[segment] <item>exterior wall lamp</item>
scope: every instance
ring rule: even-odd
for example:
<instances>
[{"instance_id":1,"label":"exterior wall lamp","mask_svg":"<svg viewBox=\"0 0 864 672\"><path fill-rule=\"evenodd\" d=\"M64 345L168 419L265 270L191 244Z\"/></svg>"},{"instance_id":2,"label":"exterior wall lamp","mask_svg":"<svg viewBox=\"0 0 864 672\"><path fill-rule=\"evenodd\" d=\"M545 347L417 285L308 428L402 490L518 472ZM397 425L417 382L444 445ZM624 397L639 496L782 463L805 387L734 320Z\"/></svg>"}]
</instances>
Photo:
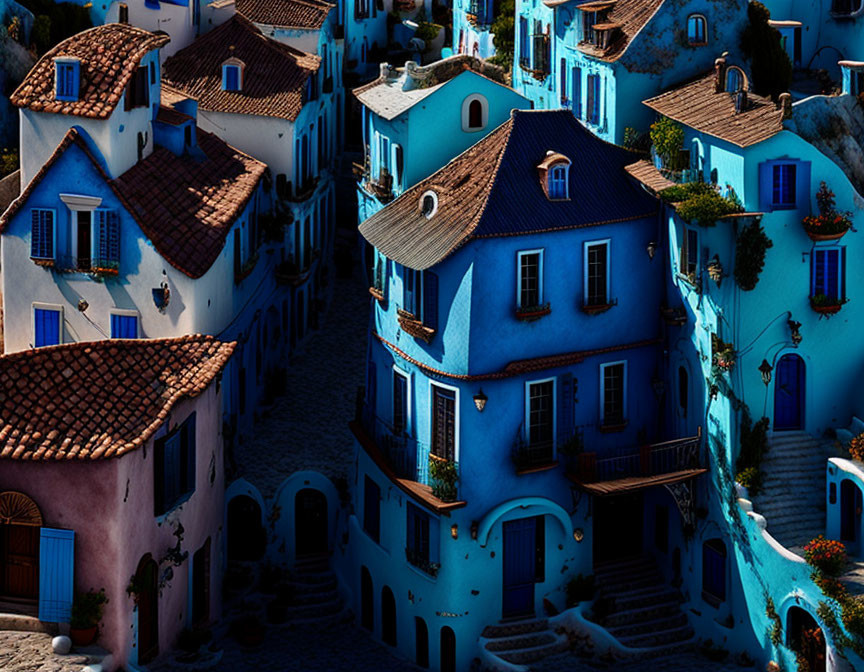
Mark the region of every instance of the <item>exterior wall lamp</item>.
<instances>
[{"instance_id":1,"label":"exterior wall lamp","mask_svg":"<svg viewBox=\"0 0 864 672\"><path fill-rule=\"evenodd\" d=\"M459 538L458 537L458 525L459 524L455 523L451 526L450 530L451 536L454 540Z\"/></svg>"},{"instance_id":2,"label":"exterior wall lamp","mask_svg":"<svg viewBox=\"0 0 864 672\"><path fill-rule=\"evenodd\" d=\"M483 411L488 400L488 398L483 392L481 387L479 392L473 396L473 400L478 412L483 412Z\"/></svg>"},{"instance_id":3,"label":"exterior wall lamp","mask_svg":"<svg viewBox=\"0 0 864 672\"><path fill-rule=\"evenodd\" d=\"M88 309L89 305L89 304L84 298L78 300L77 308L80 312L84 312Z\"/></svg>"},{"instance_id":4,"label":"exterior wall lamp","mask_svg":"<svg viewBox=\"0 0 864 672\"><path fill-rule=\"evenodd\" d=\"M578 543L582 542L584 538L584 531L580 528L576 528L573 533L574 540Z\"/></svg>"},{"instance_id":5,"label":"exterior wall lamp","mask_svg":"<svg viewBox=\"0 0 864 672\"><path fill-rule=\"evenodd\" d=\"M772 378L772 372L773 368L767 360L768 359L764 359L758 368L761 375L762 381L767 387L770 383Z\"/></svg>"},{"instance_id":6,"label":"exterior wall lamp","mask_svg":"<svg viewBox=\"0 0 864 672\"><path fill-rule=\"evenodd\" d=\"M790 330L790 336L794 346L797 346L803 339L799 331L801 326L801 322L794 321L791 317L787 320L787 324Z\"/></svg>"},{"instance_id":7,"label":"exterior wall lamp","mask_svg":"<svg viewBox=\"0 0 864 672\"><path fill-rule=\"evenodd\" d=\"M657 250L657 243L654 241L650 241L647 246L646 250L650 260L653 260Z\"/></svg>"}]
</instances>

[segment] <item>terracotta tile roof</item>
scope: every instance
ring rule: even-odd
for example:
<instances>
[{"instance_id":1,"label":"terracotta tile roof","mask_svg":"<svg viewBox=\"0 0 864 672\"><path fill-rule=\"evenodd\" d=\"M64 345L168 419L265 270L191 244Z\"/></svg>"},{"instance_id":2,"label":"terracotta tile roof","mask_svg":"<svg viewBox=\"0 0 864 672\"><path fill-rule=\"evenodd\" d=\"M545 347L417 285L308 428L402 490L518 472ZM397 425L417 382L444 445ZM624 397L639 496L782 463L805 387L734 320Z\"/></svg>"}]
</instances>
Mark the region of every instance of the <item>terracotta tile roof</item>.
<instances>
[{"instance_id":1,"label":"terracotta tile roof","mask_svg":"<svg viewBox=\"0 0 864 672\"><path fill-rule=\"evenodd\" d=\"M326 21L328 15L335 5L319 0L237 0L236 5L237 11L254 23L284 28L292 28L314 30L320 29Z\"/></svg>"},{"instance_id":2,"label":"terracotta tile roof","mask_svg":"<svg viewBox=\"0 0 864 672\"><path fill-rule=\"evenodd\" d=\"M9 99L13 105L41 112L65 114L102 119L109 117L116 107L132 74L147 53L170 42L167 35L155 34L130 25L115 23L95 27L77 34L58 44L40 59ZM58 101L55 97L55 72L54 57L74 56L80 59L81 83L78 101Z\"/></svg>"},{"instance_id":3,"label":"terracotta tile roof","mask_svg":"<svg viewBox=\"0 0 864 672\"><path fill-rule=\"evenodd\" d=\"M202 36L167 60L163 67L163 79L170 85L197 100L202 110L275 117L295 121L305 101L305 82L320 67L320 58L266 38L257 27L241 15L235 14L231 19ZM243 61L242 91L223 91L222 86L222 64L231 57Z\"/></svg>"},{"instance_id":4,"label":"terracotta tile roof","mask_svg":"<svg viewBox=\"0 0 864 672\"><path fill-rule=\"evenodd\" d=\"M609 26L615 24L617 28L616 33L605 48L597 47L590 43L584 42L578 44L579 50L599 60L611 62L616 60L622 56L638 33L644 28L662 5L665 0L617 0L613 3L604 1L585 3L577 6L581 11L610 9L601 25Z\"/></svg>"},{"instance_id":5,"label":"terracotta tile roof","mask_svg":"<svg viewBox=\"0 0 864 672\"><path fill-rule=\"evenodd\" d=\"M471 239L527 234L584 227L654 217L658 208L656 201L630 180L624 169L638 155L605 142L589 132L566 110L538 111L515 110L509 120L434 174L419 183L360 225L360 233L384 255L410 268L425 269L437 264ZM547 198L537 168L550 150L571 158L569 173L569 199L551 201ZM434 192L438 198L437 212L428 220L421 210L422 196L428 191Z\"/></svg>"},{"instance_id":6,"label":"terracotta tile roof","mask_svg":"<svg viewBox=\"0 0 864 672\"><path fill-rule=\"evenodd\" d=\"M172 87L163 81L161 84L161 104L169 106L173 106L177 103L189 99L193 99L195 98L178 89Z\"/></svg>"},{"instance_id":7,"label":"terracotta tile roof","mask_svg":"<svg viewBox=\"0 0 864 672\"><path fill-rule=\"evenodd\" d=\"M653 192L658 193L665 189L675 185L675 183L663 176L660 172L650 161L645 160L641 160L626 166L625 169L629 174Z\"/></svg>"},{"instance_id":8,"label":"terracotta tile roof","mask_svg":"<svg viewBox=\"0 0 864 672\"><path fill-rule=\"evenodd\" d=\"M0 214L20 195L21 188L20 178L20 169L0 179Z\"/></svg>"},{"instance_id":9,"label":"terracotta tile roof","mask_svg":"<svg viewBox=\"0 0 864 672\"><path fill-rule=\"evenodd\" d=\"M79 132L73 128L67 134L21 195L0 217L0 233L4 230L10 220L25 204L29 196L61 155L73 144L82 150L164 258L191 278L201 277L219 256L230 228L248 203L266 169L266 165L226 144L216 136L197 129L198 147L203 154L177 156L167 149L158 147L146 158L115 180L109 178Z\"/></svg>"},{"instance_id":10,"label":"terracotta tile roof","mask_svg":"<svg viewBox=\"0 0 864 672\"><path fill-rule=\"evenodd\" d=\"M266 169L265 164L231 147L215 136L197 129L198 148L206 155L206 161L191 155L177 156L167 149L158 147L149 156L113 181L113 185L144 232L167 261L190 277L197 278L207 272L222 251L227 234L249 201Z\"/></svg>"},{"instance_id":11,"label":"terracotta tile roof","mask_svg":"<svg viewBox=\"0 0 864 672\"><path fill-rule=\"evenodd\" d=\"M140 447L166 422L171 411L180 400L200 396L220 373L233 352L236 343L223 343L210 336L191 335L173 339L147 340L108 340L32 349L0 357L0 458L23 460L94 460L120 456Z\"/></svg>"},{"instance_id":12,"label":"terracotta tile roof","mask_svg":"<svg viewBox=\"0 0 864 672\"><path fill-rule=\"evenodd\" d=\"M156 120L163 123L174 126L178 126L189 121L194 121L192 117L186 114L161 104L157 113Z\"/></svg>"},{"instance_id":13,"label":"terracotta tile roof","mask_svg":"<svg viewBox=\"0 0 864 672\"><path fill-rule=\"evenodd\" d=\"M741 147L746 147L766 140L783 130L783 109L768 99L749 92L747 106L741 113L736 113L735 94L726 92L715 93L715 76L713 71L706 76L643 102L647 106L661 114L701 132L711 135Z\"/></svg>"}]
</instances>

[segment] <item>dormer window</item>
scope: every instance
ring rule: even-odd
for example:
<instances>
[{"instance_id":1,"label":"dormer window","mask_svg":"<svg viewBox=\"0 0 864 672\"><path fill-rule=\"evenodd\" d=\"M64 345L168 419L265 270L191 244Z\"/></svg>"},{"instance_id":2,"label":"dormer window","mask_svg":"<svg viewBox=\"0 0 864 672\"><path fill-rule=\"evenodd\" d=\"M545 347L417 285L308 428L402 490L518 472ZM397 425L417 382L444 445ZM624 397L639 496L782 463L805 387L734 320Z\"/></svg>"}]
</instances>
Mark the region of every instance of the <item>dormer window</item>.
<instances>
[{"instance_id":1,"label":"dormer window","mask_svg":"<svg viewBox=\"0 0 864 672\"><path fill-rule=\"evenodd\" d=\"M692 46L698 46L707 44L707 22L704 16L700 14L693 14L688 17L688 43Z\"/></svg>"},{"instance_id":2,"label":"dormer window","mask_svg":"<svg viewBox=\"0 0 864 672\"><path fill-rule=\"evenodd\" d=\"M739 67L728 67L726 74L726 91L732 93L736 93L743 90L746 79L743 72Z\"/></svg>"},{"instance_id":3,"label":"dormer window","mask_svg":"<svg viewBox=\"0 0 864 672\"><path fill-rule=\"evenodd\" d=\"M427 191L422 195L420 204L422 213L428 220L437 212L438 202L437 195L432 191Z\"/></svg>"},{"instance_id":4,"label":"dormer window","mask_svg":"<svg viewBox=\"0 0 864 672\"><path fill-rule=\"evenodd\" d=\"M485 97L479 94L473 94L464 99L462 106L462 130L465 132L476 132L484 129L488 122L488 103Z\"/></svg>"},{"instance_id":5,"label":"dormer window","mask_svg":"<svg viewBox=\"0 0 864 672\"><path fill-rule=\"evenodd\" d=\"M543 161L538 167L542 186L549 200L556 201L569 200L569 170L571 163L568 157L550 150Z\"/></svg>"},{"instance_id":6,"label":"dormer window","mask_svg":"<svg viewBox=\"0 0 864 672\"><path fill-rule=\"evenodd\" d=\"M222 64L222 87L224 91L238 92L242 90L243 68L243 63L237 59L233 58Z\"/></svg>"},{"instance_id":7,"label":"dormer window","mask_svg":"<svg viewBox=\"0 0 864 672\"><path fill-rule=\"evenodd\" d=\"M74 101L78 100L80 81L80 60L73 58L57 58L55 61L55 85L56 99L63 101Z\"/></svg>"}]
</instances>

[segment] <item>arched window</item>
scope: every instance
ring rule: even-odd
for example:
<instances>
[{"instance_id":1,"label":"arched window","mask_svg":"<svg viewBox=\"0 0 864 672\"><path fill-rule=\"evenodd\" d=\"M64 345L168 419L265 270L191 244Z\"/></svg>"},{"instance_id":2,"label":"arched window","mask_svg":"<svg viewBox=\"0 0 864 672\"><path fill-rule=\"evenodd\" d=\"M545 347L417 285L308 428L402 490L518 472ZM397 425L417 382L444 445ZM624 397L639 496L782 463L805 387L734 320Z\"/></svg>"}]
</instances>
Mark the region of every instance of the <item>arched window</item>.
<instances>
[{"instance_id":1,"label":"arched window","mask_svg":"<svg viewBox=\"0 0 864 672\"><path fill-rule=\"evenodd\" d=\"M720 539L710 539L703 543L702 556L702 585L703 599L712 604L717 605L726 600L726 561L727 555L725 543Z\"/></svg>"},{"instance_id":2,"label":"arched window","mask_svg":"<svg viewBox=\"0 0 864 672\"><path fill-rule=\"evenodd\" d=\"M470 129L474 129L481 128L483 124L483 112L482 103L478 100L474 99L469 103L468 116L468 125Z\"/></svg>"},{"instance_id":3,"label":"arched window","mask_svg":"<svg viewBox=\"0 0 864 672\"><path fill-rule=\"evenodd\" d=\"M464 99L462 106L462 130L465 132L474 132L479 131L485 128L488 122L488 102L485 97L479 94L473 94Z\"/></svg>"},{"instance_id":4,"label":"arched window","mask_svg":"<svg viewBox=\"0 0 864 672\"><path fill-rule=\"evenodd\" d=\"M561 163L552 167L549 171L548 186L549 199L561 200L568 198L568 179L569 165Z\"/></svg>"},{"instance_id":5,"label":"arched window","mask_svg":"<svg viewBox=\"0 0 864 672\"><path fill-rule=\"evenodd\" d=\"M707 44L707 23L705 17L698 14L688 16L688 41L690 45L703 45Z\"/></svg>"},{"instance_id":6,"label":"arched window","mask_svg":"<svg viewBox=\"0 0 864 672\"><path fill-rule=\"evenodd\" d=\"M731 67L727 69L726 78L726 92L736 93L744 88L745 79L742 71L736 67Z\"/></svg>"},{"instance_id":7,"label":"arched window","mask_svg":"<svg viewBox=\"0 0 864 672\"><path fill-rule=\"evenodd\" d=\"M436 194L431 191L426 191L421 198L421 210L424 216L428 219L435 215L437 210L438 202Z\"/></svg>"}]
</instances>

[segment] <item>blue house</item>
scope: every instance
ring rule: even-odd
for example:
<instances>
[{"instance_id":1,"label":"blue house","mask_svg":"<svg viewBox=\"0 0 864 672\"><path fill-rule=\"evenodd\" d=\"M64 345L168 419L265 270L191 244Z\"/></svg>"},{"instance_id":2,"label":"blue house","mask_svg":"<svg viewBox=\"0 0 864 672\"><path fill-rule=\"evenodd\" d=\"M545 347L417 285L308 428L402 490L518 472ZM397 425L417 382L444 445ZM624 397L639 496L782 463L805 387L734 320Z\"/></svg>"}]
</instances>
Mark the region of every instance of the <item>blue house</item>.
<instances>
[{"instance_id":1,"label":"blue house","mask_svg":"<svg viewBox=\"0 0 864 672\"><path fill-rule=\"evenodd\" d=\"M494 35L491 31L491 26L500 13L498 0L457 0L453 3L452 20L453 48L454 53L470 55L477 58L486 59L495 55Z\"/></svg>"},{"instance_id":2,"label":"blue house","mask_svg":"<svg viewBox=\"0 0 864 672\"><path fill-rule=\"evenodd\" d=\"M500 68L471 57L454 56L426 66L409 61L404 68L393 68L385 63L380 66L380 75L376 80L354 90L354 95L362 105L362 136L365 149L364 165L358 177L358 220L362 222L413 185L430 175L508 119L512 109L527 109L531 103L504 84L504 73Z\"/></svg>"},{"instance_id":3,"label":"blue house","mask_svg":"<svg viewBox=\"0 0 864 672\"><path fill-rule=\"evenodd\" d=\"M671 311L667 389L674 391L667 409L667 424L686 413L706 418L715 491L706 493L705 517L690 552L694 566L723 543L727 580L739 582L743 592L709 608L710 599L695 607L702 614L695 627L706 634L729 613L749 612L757 658L792 667L801 656L814 668L841 669L840 654L857 670L864 662L844 645L826 612L839 619L840 604L827 600L804 559L803 547L820 533L845 542L853 559L861 558L860 500L862 491L861 464L844 458L838 439L848 440L862 431L858 374L864 360L851 342L860 309L853 289L862 283L857 236L846 232L862 218L861 139L854 131L864 118L854 95L812 97L793 103L788 93L775 102L750 93L745 72L719 58L714 72L644 102L647 107L683 128L683 170L644 166L643 183L659 193L677 182L701 183L735 206L716 222L684 221L682 205L665 207L663 240L671 271L668 294ZM715 571L710 561L685 579L684 590L697 597ZM823 646L804 650L801 645L803 631L821 631ZM771 449L753 464L753 441L760 442L760 432L768 432L759 450ZM727 638L743 648L748 638L733 628ZM780 638L759 639L759 633L779 627ZM855 583L855 577L843 576L840 581Z\"/></svg>"},{"instance_id":4,"label":"blue house","mask_svg":"<svg viewBox=\"0 0 864 672\"><path fill-rule=\"evenodd\" d=\"M531 100L536 109L567 108L595 134L617 144L623 143L626 127L645 133L651 118L640 102L709 68L718 50L737 45L740 33L747 20L747 3L740 0L669 2L665 0L599 0L588 2L548 0L517 0L513 73L513 87Z\"/></svg>"},{"instance_id":5,"label":"blue house","mask_svg":"<svg viewBox=\"0 0 864 672\"><path fill-rule=\"evenodd\" d=\"M597 139L567 111L515 111L504 124L361 224L360 232L376 250L375 275L382 288L373 305L365 404L352 426L359 444L347 549L340 571L362 625L407 656L434 669L467 670L475 657L490 665L506 665L561 650L567 643L541 620L545 603L564 608L570 579L591 575L612 595L630 570L651 587L646 601L661 600L662 638L638 622L613 630L623 646L650 648L688 640L694 635L686 617L669 598L675 592L653 564L658 540L675 535L676 500L686 509L692 481L702 474L697 422L688 437L662 425L658 391L665 369L659 318L665 269L649 243L658 237L658 206L627 173L637 155ZM527 655L523 650L533 631L541 645Z\"/></svg>"}]
</instances>

